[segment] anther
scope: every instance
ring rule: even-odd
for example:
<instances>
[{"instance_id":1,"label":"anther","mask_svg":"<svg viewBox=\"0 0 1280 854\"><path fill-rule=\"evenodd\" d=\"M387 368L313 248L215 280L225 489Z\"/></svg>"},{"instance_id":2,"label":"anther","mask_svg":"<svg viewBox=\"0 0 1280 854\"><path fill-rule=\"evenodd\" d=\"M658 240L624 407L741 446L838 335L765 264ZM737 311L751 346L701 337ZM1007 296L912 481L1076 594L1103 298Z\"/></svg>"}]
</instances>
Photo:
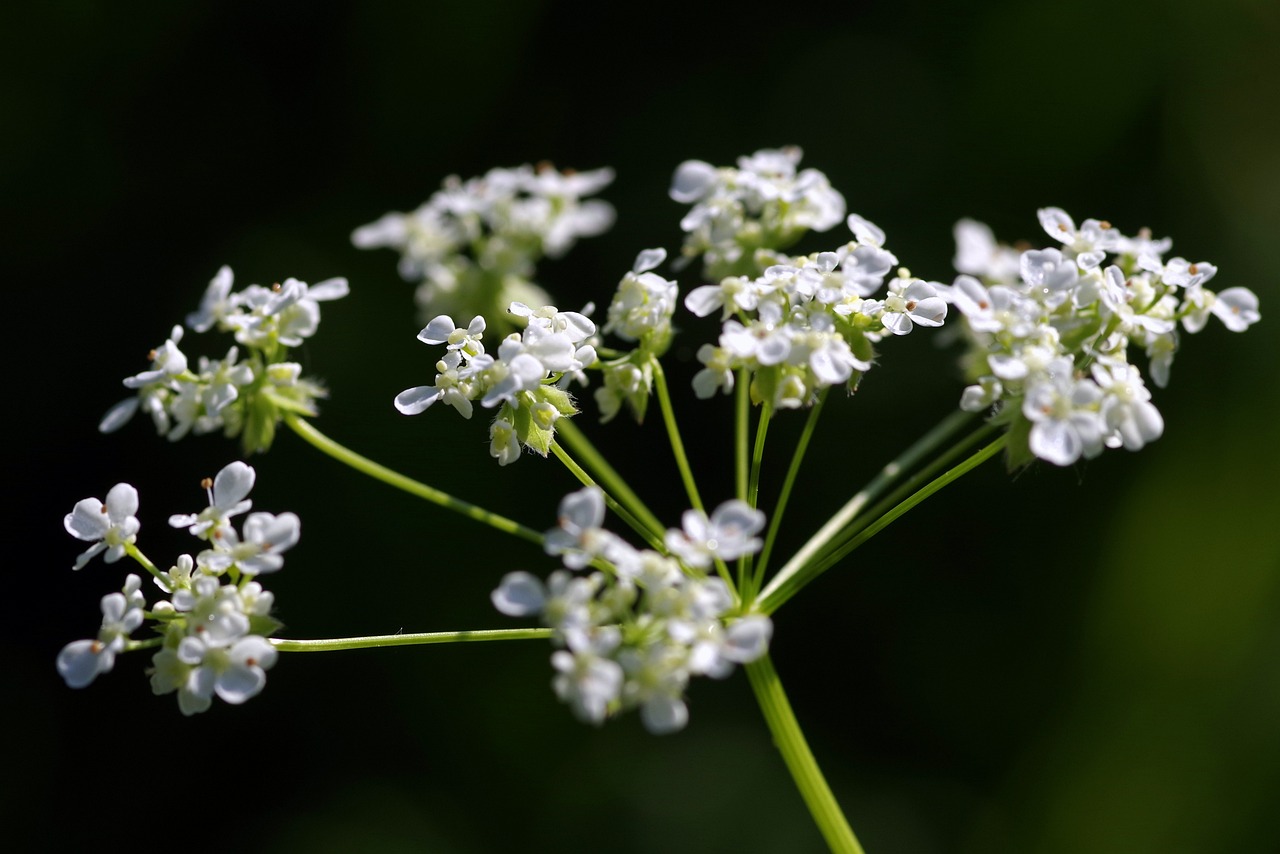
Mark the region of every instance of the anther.
<instances>
[{"instance_id":1,"label":"anther","mask_svg":"<svg viewBox=\"0 0 1280 854\"><path fill-rule=\"evenodd\" d=\"M213 487L213 478L203 477L200 483L201 488L207 490Z\"/></svg>"},{"instance_id":2,"label":"anther","mask_svg":"<svg viewBox=\"0 0 1280 854\"><path fill-rule=\"evenodd\" d=\"M1099 222L1099 227L1105 230L1109 230L1109 229L1113 228L1112 224L1105 220Z\"/></svg>"},{"instance_id":3,"label":"anther","mask_svg":"<svg viewBox=\"0 0 1280 854\"><path fill-rule=\"evenodd\" d=\"M155 361L157 356L157 352L154 348L148 352L147 357L148 361Z\"/></svg>"}]
</instances>

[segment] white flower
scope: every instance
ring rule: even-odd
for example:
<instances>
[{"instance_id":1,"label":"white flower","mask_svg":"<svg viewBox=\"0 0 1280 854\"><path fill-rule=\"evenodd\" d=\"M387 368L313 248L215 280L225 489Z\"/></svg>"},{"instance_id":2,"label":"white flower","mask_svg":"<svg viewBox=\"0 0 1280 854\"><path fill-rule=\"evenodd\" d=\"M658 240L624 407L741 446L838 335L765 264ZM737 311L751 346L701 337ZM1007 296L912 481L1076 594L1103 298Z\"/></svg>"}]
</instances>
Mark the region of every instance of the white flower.
<instances>
[{"instance_id":1,"label":"white flower","mask_svg":"<svg viewBox=\"0 0 1280 854\"><path fill-rule=\"evenodd\" d=\"M245 518L242 537L228 526L210 540L214 548L202 552L197 558L198 564L207 571L220 574L234 565L243 573L250 576L277 571L283 567L283 553L297 543L300 537L300 519L294 514L289 512L277 515L264 512L255 512Z\"/></svg>"},{"instance_id":2,"label":"white flower","mask_svg":"<svg viewBox=\"0 0 1280 854\"><path fill-rule=\"evenodd\" d=\"M208 710L215 693L227 703L240 704L261 692L266 682L265 671L275 664L278 653L268 640L256 635L248 635L228 647L210 645L202 636L189 636L182 639L175 649L165 647L154 657L155 671L152 677L153 693L162 694L177 690L180 709L185 716Z\"/></svg>"},{"instance_id":3,"label":"white flower","mask_svg":"<svg viewBox=\"0 0 1280 854\"><path fill-rule=\"evenodd\" d=\"M921 280L899 277L889 287L889 293L884 302L884 308L880 318L885 327L895 335L906 335L917 325L935 327L943 325L947 312L946 303L931 285Z\"/></svg>"},{"instance_id":4,"label":"white flower","mask_svg":"<svg viewBox=\"0 0 1280 854\"><path fill-rule=\"evenodd\" d=\"M204 481L209 492L209 506L198 514L176 514L170 517L169 525L179 528L185 527L192 534L202 539L208 539L216 535L218 531L229 528L229 518L249 510L253 504L246 497L254 485L256 474L253 468L242 462L236 461L221 469L211 483Z\"/></svg>"},{"instance_id":5,"label":"white flower","mask_svg":"<svg viewBox=\"0 0 1280 854\"><path fill-rule=\"evenodd\" d=\"M1147 443L1161 437L1164 425L1162 417L1154 405L1150 403L1150 393L1146 388L1137 369L1129 364L1109 368L1096 363L1092 368L1092 376L1105 395L1101 405L1100 413L1106 427L1115 437L1114 441L1108 441L1108 445L1115 446L1123 445L1127 450L1139 450Z\"/></svg>"},{"instance_id":6,"label":"white flower","mask_svg":"<svg viewBox=\"0 0 1280 854\"><path fill-rule=\"evenodd\" d=\"M108 564L117 561L125 554L125 546L135 541L141 523L134 517L139 505L137 490L127 483L118 483L108 492L105 504L94 498L87 498L75 503L72 512L64 516L64 528L74 537L94 544L77 558L74 569L81 570L94 556L105 552L104 559Z\"/></svg>"},{"instance_id":7,"label":"white flower","mask_svg":"<svg viewBox=\"0 0 1280 854\"><path fill-rule=\"evenodd\" d=\"M548 555L561 555L565 565L572 569L585 567L596 553L590 550L593 544L591 535L599 530L604 518L605 509L604 492L597 487L589 486L565 496L560 503L558 511L558 527L546 531L544 539L544 549Z\"/></svg>"},{"instance_id":8,"label":"white flower","mask_svg":"<svg viewBox=\"0 0 1280 854\"><path fill-rule=\"evenodd\" d=\"M1059 208L1049 207L1038 210L1038 215L1042 226L1049 235L1065 245L1074 254L1077 265L1085 271L1099 266L1109 251L1113 251L1119 247L1121 236L1108 222L1087 218L1078 229L1069 215Z\"/></svg>"},{"instance_id":9,"label":"white flower","mask_svg":"<svg viewBox=\"0 0 1280 854\"><path fill-rule=\"evenodd\" d=\"M511 422L505 419L498 418L490 425L490 456L498 460L499 464L505 466L517 460L521 454L520 445L515 427Z\"/></svg>"},{"instance_id":10,"label":"white flower","mask_svg":"<svg viewBox=\"0 0 1280 854\"><path fill-rule=\"evenodd\" d=\"M144 618L143 607L138 590L141 581L137 575L129 574L123 593L112 593L103 597L100 604L103 620L96 639L75 641L65 646L57 657L56 666L69 688L79 688L87 686L100 674L108 672L113 668L116 655L124 649L128 636L142 624Z\"/></svg>"},{"instance_id":11,"label":"white flower","mask_svg":"<svg viewBox=\"0 0 1280 854\"><path fill-rule=\"evenodd\" d=\"M1064 357L1056 360L1040 381L1030 387L1023 402L1022 412L1033 424L1029 439L1030 450L1038 457L1060 466L1070 465L1082 457L1093 457L1102 451L1104 426L1098 410L1103 395L1098 386L1087 380L1075 380L1070 360Z\"/></svg>"},{"instance_id":12,"label":"white flower","mask_svg":"<svg viewBox=\"0 0 1280 854\"><path fill-rule=\"evenodd\" d=\"M188 362L187 358L177 346L182 339L184 329L180 326L173 326L170 337L164 344L152 351L149 355L152 365L151 369L125 379L123 383L127 388L138 389L151 384L164 381L183 373L187 370Z\"/></svg>"},{"instance_id":13,"label":"white flower","mask_svg":"<svg viewBox=\"0 0 1280 854\"><path fill-rule=\"evenodd\" d=\"M216 324L222 324L236 309L236 301L229 295L233 284L233 273L229 266L223 265L210 282L203 296L198 310L188 315L185 323L196 332L206 332Z\"/></svg>"},{"instance_id":14,"label":"white flower","mask_svg":"<svg viewBox=\"0 0 1280 854\"><path fill-rule=\"evenodd\" d=\"M624 676L622 668L617 662L590 652L573 653L566 650L558 650L552 654L552 664L557 673L553 680L553 687L558 697L569 704L574 713L580 720L597 725L603 722L611 704L618 700L622 688Z\"/></svg>"},{"instance_id":15,"label":"white flower","mask_svg":"<svg viewBox=\"0 0 1280 854\"><path fill-rule=\"evenodd\" d=\"M644 250L638 256L631 271L622 278L608 311L608 323L603 331L615 333L627 341L651 340L662 346L670 334L670 322L676 304L677 284L651 271L666 259L666 251L660 248Z\"/></svg>"},{"instance_id":16,"label":"white flower","mask_svg":"<svg viewBox=\"0 0 1280 854\"><path fill-rule=\"evenodd\" d=\"M763 541L753 536L764 528L765 515L740 500L735 499L722 503L709 518L700 510L687 510L682 517L682 530L668 529L664 539L668 549L691 567L706 568L716 557L728 561L760 550Z\"/></svg>"}]
</instances>

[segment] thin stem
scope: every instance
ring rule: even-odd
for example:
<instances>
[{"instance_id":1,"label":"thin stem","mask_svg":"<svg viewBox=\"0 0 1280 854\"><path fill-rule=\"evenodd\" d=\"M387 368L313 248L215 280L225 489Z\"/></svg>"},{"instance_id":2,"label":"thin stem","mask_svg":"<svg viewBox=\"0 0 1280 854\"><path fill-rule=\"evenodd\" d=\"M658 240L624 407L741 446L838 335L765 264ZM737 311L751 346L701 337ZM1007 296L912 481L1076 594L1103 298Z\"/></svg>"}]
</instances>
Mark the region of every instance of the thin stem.
<instances>
[{"instance_id":1,"label":"thin stem","mask_svg":"<svg viewBox=\"0 0 1280 854\"><path fill-rule=\"evenodd\" d=\"M746 665L748 677L774 741L814 821L830 849L838 854L863 854L863 850L835 799L810 750L769 656L765 656Z\"/></svg>"},{"instance_id":2,"label":"thin stem","mask_svg":"<svg viewBox=\"0 0 1280 854\"><path fill-rule=\"evenodd\" d=\"M766 534L763 547L755 567L752 588L753 594L760 589L764 576L789 499L810 441L815 431L816 425L829 391L829 387L824 387L818 396L817 400L811 409L796 447Z\"/></svg>"},{"instance_id":3,"label":"thin stem","mask_svg":"<svg viewBox=\"0 0 1280 854\"><path fill-rule=\"evenodd\" d=\"M169 580L167 576L163 573L139 550L135 544L131 542L124 543L125 552L134 560L156 578L168 584Z\"/></svg>"},{"instance_id":4,"label":"thin stem","mask_svg":"<svg viewBox=\"0 0 1280 854\"><path fill-rule=\"evenodd\" d=\"M999 452L1007 443L1007 434L1003 434L995 440L962 462L928 484L894 507L829 556L806 567L782 584L776 586L772 584L760 599L756 609L763 613L771 614L806 585L908 511L938 491L956 480Z\"/></svg>"},{"instance_id":5,"label":"thin stem","mask_svg":"<svg viewBox=\"0 0 1280 854\"><path fill-rule=\"evenodd\" d=\"M298 640L272 638L271 643L278 650L284 652L313 652L446 643L515 640L532 640L549 639L554 631L549 628L530 628L523 629L483 630L400 634L328 639Z\"/></svg>"},{"instance_id":6,"label":"thin stem","mask_svg":"<svg viewBox=\"0 0 1280 854\"><path fill-rule=\"evenodd\" d=\"M615 495L622 504L651 531L659 535L666 529L658 519L573 422L568 418L556 421L557 435L562 439L595 475L606 491Z\"/></svg>"},{"instance_id":7,"label":"thin stem","mask_svg":"<svg viewBox=\"0 0 1280 854\"><path fill-rule=\"evenodd\" d=\"M375 479L503 532L539 545L543 545L543 537L541 533L502 516L460 499L387 468L343 446L321 433L310 422L288 413L283 420L294 432L314 447L341 462Z\"/></svg>"},{"instance_id":8,"label":"thin stem","mask_svg":"<svg viewBox=\"0 0 1280 854\"><path fill-rule=\"evenodd\" d=\"M750 400L749 387L749 371L745 368L738 370L737 387L735 429L735 465L737 498L746 502L748 487L748 445Z\"/></svg>"},{"instance_id":9,"label":"thin stem","mask_svg":"<svg viewBox=\"0 0 1280 854\"><path fill-rule=\"evenodd\" d=\"M688 460L677 424L664 372L658 359L651 358L650 363L652 368L657 396L673 453L692 507L699 510L705 510Z\"/></svg>"},{"instance_id":10,"label":"thin stem","mask_svg":"<svg viewBox=\"0 0 1280 854\"><path fill-rule=\"evenodd\" d=\"M955 460L964 458L969 455L974 447L986 441L1001 429L997 425L986 424L945 451L899 484L887 495L861 513L814 557L812 564L825 563L828 558L886 513L950 466Z\"/></svg>"},{"instance_id":11,"label":"thin stem","mask_svg":"<svg viewBox=\"0 0 1280 854\"><path fill-rule=\"evenodd\" d=\"M826 523L820 528L782 568L762 592L763 597L769 596L814 559L825 547L866 505L880 496L902 475L926 455L942 444L974 417L972 413L957 410L949 415L900 455L884 467L870 483L857 493Z\"/></svg>"},{"instance_id":12,"label":"thin stem","mask_svg":"<svg viewBox=\"0 0 1280 854\"><path fill-rule=\"evenodd\" d=\"M646 541L653 548L665 551L661 538L636 518L606 490L600 487L587 471L575 461L566 449L553 441L550 446L553 453L580 482L587 486L595 486L601 489L607 507L613 512Z\"/></svg>"},{"instance_id":13,"label":"thin stem","mask_svg":"<svg viewBox=\"0 0 1280 854\"><path fill-rule=\"evenodd\" d=\"M761 471L763 454L769 425L772 419L773 411L769 404L764 404L761 409L756 431L756 438L752 456L750 469L747 500L752 508L756 508L758 504L759 481Z\"/></svg>"},{"instance_id":14,"label":"thin stem","mask_svg":"<svg viewBox=\"0 0 1280 854\"><path fill-rule=\"evenodd\" d=\"M131 639L126 641L123 651L127 653L147 649L160 647L164 641L164 637L158 637L142 640L135 640Z\"/></svg>"}]
</instances>

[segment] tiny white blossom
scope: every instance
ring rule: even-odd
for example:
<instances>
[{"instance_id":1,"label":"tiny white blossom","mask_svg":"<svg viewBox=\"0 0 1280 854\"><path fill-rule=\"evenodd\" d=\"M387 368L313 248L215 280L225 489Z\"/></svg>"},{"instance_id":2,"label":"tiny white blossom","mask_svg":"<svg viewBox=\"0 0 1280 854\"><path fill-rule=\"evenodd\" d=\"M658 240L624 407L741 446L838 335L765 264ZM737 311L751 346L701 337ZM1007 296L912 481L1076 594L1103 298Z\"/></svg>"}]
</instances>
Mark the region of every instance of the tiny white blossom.
<instances>
[{"instance_id":1,"label":"tiny white blossom","mask_svg":"<svg viewBox=\"0 0 1280 854\"><path fill-rule=\"evenodd\" d=\"M103 597L100 604L103 620L96 639L75 641L65 646L57 657L56 664L59 673L70 688L82 688L89 684L100 674L108 672L113 668L116 655L124 649L128 636L142 624L144 618L143 607L138 590L141 581L137 575L129 574L123 593L112 593Z\"/></svg>"},{"instance_id":2,"label":"tiny white blossom","mask_svg":"<svg viewBox=\"0 0 1280 854\"><path fill-rule=\"evenodd\" d=\"M249 511L253 502L246 497L254 485L256 473L253 467L238 461L229 464L219 471L209 488L209 506L198 514L176 514L170 517L169 524L174 527L187 528L190 533L202 539L208 539L218 531L229 527L229 518Z\"/></svg>"},{"instance_id":3,"label":"tiny white blossom","mask_svg":"<svg viewBox=\"0 0 1280 854\"><path fill-rule=\"evenodd\" d=\"M119 482L108 492L105 504L94 498L87 498L77 502L72 511L64 516L64 527L73 537L93 544L78 557L73 568L79 570L98 554L104 553L104 559L108 564L117 561L125 554L125 546L135 541L140 524L134 515L139 505L137 490L129 484Z\"/></svg>"},{"instance_id":4,"label":"tiny white blossom","mask_svg":"<svg viewBox=\"0 0 1280 854\"><path fill-rule=\"evenodd\" d=\"M740 500L734 499L721 504L709 518L702 511L688 510L682 515L682 530L669 529L664 538L669 550L691 566L702 568L709 566L715 557L729 561L760 550L762 541L754 535L763 529L765 522L764 514Z\"/></svg>"}]
</instances>

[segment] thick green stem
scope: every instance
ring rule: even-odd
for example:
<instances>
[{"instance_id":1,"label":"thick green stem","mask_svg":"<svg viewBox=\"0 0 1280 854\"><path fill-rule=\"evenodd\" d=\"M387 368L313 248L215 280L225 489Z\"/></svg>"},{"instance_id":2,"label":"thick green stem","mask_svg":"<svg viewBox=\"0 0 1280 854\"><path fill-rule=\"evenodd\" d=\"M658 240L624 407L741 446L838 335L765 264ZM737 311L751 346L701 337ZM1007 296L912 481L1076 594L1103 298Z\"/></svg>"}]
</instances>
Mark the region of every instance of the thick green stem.
<instances>
[{"instance_id":1,"label":"thick green stem","mask_svg":"<svg viewBox=\"0 0 1280 854\"><path fill-rule=\"evenodd\" d=\"M856 536L830 555L810 564L781 583L771 583L759 600L757 610L770 615L806 585L909 510L1001 451L1007 441L1007 434L1001 436L962 462L928 484L897 505L864 529Z\"/></svg>"},{"instance_id":2,"label":"thick green stem","mask_svg":"<svg viewBox=\"0 0 1280 854\"><path fill-rule=\"evenodd\" d=\"M929 432L883 468L877 476L852 498L813 535L782 568L765 589L763 595L768 596L814 560L834 537L854 519L868 503L876 499L921 459L947 440L973 418L973 414L958 410L945 418Z\"/></svg>"},{"instance_id":3,"label":"thick green stem","mask_svg":"<svg viewBox=\"0 0 1280 854\"><path fill-rule=\"evenodd\" d=\"M748 677L774 741L809 811L831 851L841 854L863 854L863 850L834 797L809 748L768 654L746 666Z\"/></svg>"},{"instance_id":4,"label":"thick green stem","mask_svg":"<svg viewBox=\"0 0 1280 854\"><path fill-rule=\"evenodd\" d=\"M286 425L308 443L337 460L375 479L481 523L541 546L544 538L541 533L502 516L460 499L387 468L341 445L320 432L309 422L290 413L284 420Z\"/></svg>"},{"instance_id":5,"label":"thick green stem","mask_svg":"<svg viewBox=\"0 0 1280 854\"><path fill-rule=\"evenodd\" d=\"M652 532L660 537L665 528L657 518L575 424L570 419L561 419L556 422L557 435L593 473L606 492L610 493Z\"/></svg>"},{"instance_id":6,"label":"thick green stem","mask_svg":"<svg viewBox=\"0 0 1280 854\"><path fill-rule=\"evenodd\" d=\"M705 510L687 457L675 417L664 372L657 358L652 358L650 362L653 373L656 392L673 453L692 507L699 510Z\"/></svg>"},{"instance_id":7,"label":"thick green stem","mask_svg":"<svg viewBox=\"0 0 1280 854\"><path fill-rule=\"evenodd\" d=\"M553 629L548 628L484 630L401 634L328 639L298 640L272 638L271 643L278 650L284 652L313 652L446 643L516 640L541 640L551 638Z\"/></svg>"}]
</instances>

